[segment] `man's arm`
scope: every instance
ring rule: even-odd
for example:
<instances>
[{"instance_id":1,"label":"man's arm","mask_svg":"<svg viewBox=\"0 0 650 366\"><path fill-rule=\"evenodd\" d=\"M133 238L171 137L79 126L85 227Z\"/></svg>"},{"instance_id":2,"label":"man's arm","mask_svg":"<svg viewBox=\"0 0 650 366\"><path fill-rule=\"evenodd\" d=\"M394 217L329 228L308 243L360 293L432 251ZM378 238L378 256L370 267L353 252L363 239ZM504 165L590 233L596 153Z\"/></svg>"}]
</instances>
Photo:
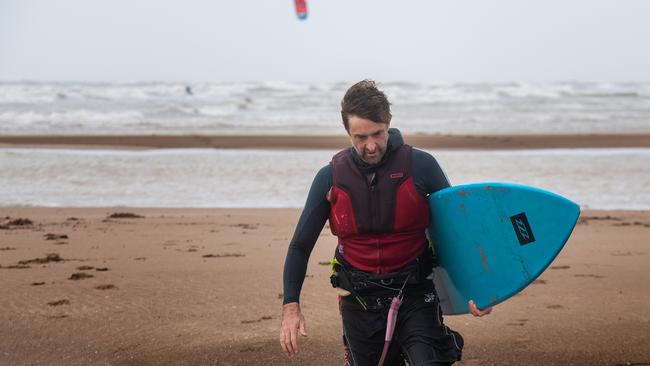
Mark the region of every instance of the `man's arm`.
<instances>
[{"instance_id":1,"label":"man's arm","mask_svg":"<svg viewBox=\"0 0 650 366\"><path fill-rule=\"evenodd\" d=\"M326 166L318 172L311 186L306 203L289 246L285 262L283 278L284 290L284 296L280 337L280 343L283 350L291 357L299 352L297 335L307 336L305 321L300 309L299 302L300 293L305 276L309 257L327 219L329 215L330 205L326 198L327 193L331 186L332 182L330 166Z\"/></svg>"},{"instance_id":2,"label":"man's arm","mask_svg":"<svg viewBox=\"0 0 650 366\"><path fill-rule=\"evenodd\" d=\"M285 262L283 278L284 290L284 304L295 302L299 302L300 291L306 274L308 260L312 250L329 216L330 209L330 205L326 198L327 193L331 187L331 171L329 166L325 166L319 171L313 181L307 199L306 203L289 246Z\"/></svg>"}]
</instances>

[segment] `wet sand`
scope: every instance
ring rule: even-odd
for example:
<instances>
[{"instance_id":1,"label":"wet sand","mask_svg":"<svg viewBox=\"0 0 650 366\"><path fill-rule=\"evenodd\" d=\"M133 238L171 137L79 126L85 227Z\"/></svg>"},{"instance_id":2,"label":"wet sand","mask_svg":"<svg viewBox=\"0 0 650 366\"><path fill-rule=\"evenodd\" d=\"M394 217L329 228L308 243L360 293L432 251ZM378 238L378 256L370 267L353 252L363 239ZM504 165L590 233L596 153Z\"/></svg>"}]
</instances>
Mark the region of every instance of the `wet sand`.
<instances>
[{"instance_id":1,"label":"wet sand","mask_svg":"<svg viewBox=\"0 0 650 366\"><path fill-rule=\"evenodd\" d=\"M0 147L70 147L103 148L107 147L120 148L221 148L306 149L336 149L349 146L349 140L345 134L331 136L267 135L142 135L108 135L94 136L84 135L62 136L51 135L45 136L0 136ZM650 147L650 134L621 134L551 135L547 134L521 135L462 135L416 134L404 136L405 141L414 146L422 148L451 149L530 149L553 148L593 148Z\"/></svg>"},{"instance_id":2,"label":"wet sand","mask_svg":"<svg viewBox=\"0 0 650 366\"><path fill-rule=\"evenodd\" d=\"M282 268L287 245L300 212L296 209L238 209L36 208L2 207L0 211L0 365L342 365L340 322L334 293L329 284L329 261L336 239L325 229L311 257L302 297L309 338L301 340L302 353L292 360L282 354L277 341L282 292ZM586 211L565 249L546 272L522 293L496 307L492 315L479 319L468 316L446 317L447 324L464 334L466 345L462 365L650 365L650 212L626 211ZM114 213L135 213L110 217Z\"/></svg>"}]
</instances>

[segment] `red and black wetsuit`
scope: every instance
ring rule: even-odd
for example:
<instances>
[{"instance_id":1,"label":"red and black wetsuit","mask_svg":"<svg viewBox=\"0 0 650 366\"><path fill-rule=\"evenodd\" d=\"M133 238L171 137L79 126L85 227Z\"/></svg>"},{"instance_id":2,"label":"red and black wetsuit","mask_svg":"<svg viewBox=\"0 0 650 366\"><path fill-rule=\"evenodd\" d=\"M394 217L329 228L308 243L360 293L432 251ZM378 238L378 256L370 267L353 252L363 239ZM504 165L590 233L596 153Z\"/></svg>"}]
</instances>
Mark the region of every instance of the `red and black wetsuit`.
<instances>
[{"instance_id":1,"label":"red and black wetsuit","mask_svg":"<svg viewBox=\"0 0 650 366\"><path fill-rule=\"evenodd\" d=\"M427 254L428 247L425 232L430 222L426 196L449 186L448 181L434 158L429 154L404 144L398 129L390 129L387 152L378 164L368 165L360 159L353 148L343 150L334 156L331 163L319 171L310 189L306 203L288 250L284 271L284 303L297 302L305 275L309 256L325 223L329 219L331 231L339 238L336 256L353 269L373 274L384 274L398 271ZM436 360L440 362L452 362L459 359L462 346L462 338L444 326L432 281L423 281L415 285L409 285L400 312L393 350L388 360L398 364L402 353L409 358L411 365L422 360ZM386 314L392 293L380 290L363 291L363 295L374 309L364 310L353 300L343 297L341 307L346 342L352 351L352 365L376 364L383 342Z\"/></svg>"}]
</instances>

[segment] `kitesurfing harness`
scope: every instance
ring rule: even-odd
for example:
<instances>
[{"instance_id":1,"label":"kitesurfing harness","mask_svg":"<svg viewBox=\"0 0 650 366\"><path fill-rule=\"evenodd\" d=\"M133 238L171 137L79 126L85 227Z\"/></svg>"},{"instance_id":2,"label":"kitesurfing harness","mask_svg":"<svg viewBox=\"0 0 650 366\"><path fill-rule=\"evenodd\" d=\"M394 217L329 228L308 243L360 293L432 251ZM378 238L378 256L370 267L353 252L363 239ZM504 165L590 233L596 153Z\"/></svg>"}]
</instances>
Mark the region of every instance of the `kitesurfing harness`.
<instances>
[{"instance_id":1,"label":"kitesurfing harness","mask_svg":"<svg viewBox=\"0 0 650 366\"><path fill-rule=\"evenodd\" d=\"M378 366L382 366L384 362L394 333L398 311L403 299L405 288L407 284L417 284L421 279L421 273L419 262L410 265L397 272L382 274L374 274L357 270L345 264L344 260L339 261L335 256L332 260L332 273L330 280L333 287L340 288L348 291L365 311L375 304L369 304L359 292L368 289L382 289L386 290L397 291L396 295L392 297L391 303L387 318L385 338L381 357Z\"/></svg>"}]
</instances>

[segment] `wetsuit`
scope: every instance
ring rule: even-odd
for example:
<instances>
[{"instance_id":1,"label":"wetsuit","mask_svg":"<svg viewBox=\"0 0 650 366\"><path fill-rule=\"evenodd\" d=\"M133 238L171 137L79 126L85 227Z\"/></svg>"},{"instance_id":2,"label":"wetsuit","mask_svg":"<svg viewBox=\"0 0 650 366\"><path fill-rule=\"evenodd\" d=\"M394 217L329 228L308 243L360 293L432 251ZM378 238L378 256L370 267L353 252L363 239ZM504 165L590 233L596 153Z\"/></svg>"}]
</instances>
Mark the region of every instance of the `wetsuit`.
<instances>
[{"instance_id":1,"label":"wetsuit","mask_svg":"<svg viewBox=\"0 0 650 366\"><path fill-rule=\"evenodd\" d=\"M424 222L404 223L404 214L386 218L360 213L359 208L364 202L350 203L356 208L357 226L367 233L376 233L388 242L395 244L387 253L373 252L372 247L367 247L363 241L367 236L355 234L355 228L337 227L335 214L340 211L341 203L330 203L340 184L354 186L354 178L345 180L355 174L365 177L370 185L374 184L375 173L384 167L408 162L407 176L397 175L391 178L412 180L398 187L412 187L411 196L417 195L416 200L424 201L429 194L449 186L448 180L431 154L406 146L398 130L390 128L387 150L381 161L375 165L368 165L360 159L353 148L342 151L334 157L331 164L320 169L311 186L305 206L289 246L284 269L284 303L297 302L305 275L310 254L325 223L329 219L333 232L346 240L340 240L335 255L346 267L367 273L389 273L414 264L420 268L420 278L407 284L403 304L399 312L396 331L385 365L404 365L403 356L408 357L410 365L429 365L448 364L460 359L463 342L459 334L452 331L443 324L438 301L432 281L424 279L431 272L431 261L424 237L424 227L428 226L428 215ZM383 345L387 313L391 298L396 292L388 288L374 287L359 292L369 306L362 306L351 297L343 297L340 302L343 321L344 341L350 353L349 362L354 365L376 365ZM409 231L407 240L402 234L392 237L392 232L381 232L381 228L397 226L418 228ZM393 198L380 197L385 212L393 212L395 204ZM342 197L353 201L363 195L358 192L351 197ZM344 247L342 241L359 244ZM387 177L380 184L391 184ZM401 192L402 196L409 196L408 192ZM340 167L347 161L348 167Z\"/></svg>"}]
</instances>

